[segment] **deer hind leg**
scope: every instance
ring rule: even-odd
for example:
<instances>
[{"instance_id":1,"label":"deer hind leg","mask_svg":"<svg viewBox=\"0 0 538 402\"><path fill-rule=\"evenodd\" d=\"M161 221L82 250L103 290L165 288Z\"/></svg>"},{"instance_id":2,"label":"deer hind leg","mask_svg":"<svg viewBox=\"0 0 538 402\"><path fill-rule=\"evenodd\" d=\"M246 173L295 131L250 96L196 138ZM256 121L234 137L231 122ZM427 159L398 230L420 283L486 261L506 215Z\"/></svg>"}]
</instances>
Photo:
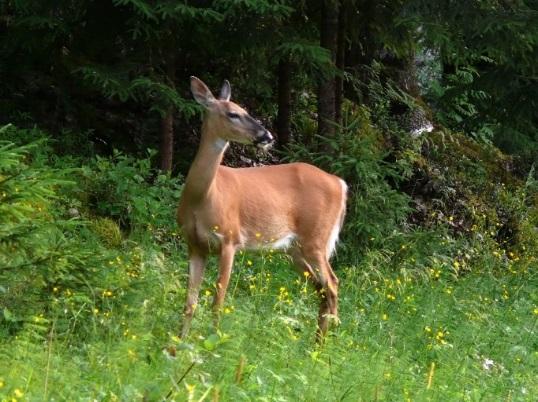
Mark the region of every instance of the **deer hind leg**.
<instances>
[{"instance_id":1,"label":"deer hind leg","mask_svg":"<svg viewBox=\"0 0 538 402\"><path fill-rule=\"evenodd\" d=\"M213 303L213 306L215 326L218 326L220 317L220 313L223 306L225 297L231 274L236 248L231 244L222 244L219 260L219 272L216 287L216 291Z\"/></svg>"},{"instance_id":2,"label":"deer hind leg","mask_svg":"<svg viewBox=\"0 0 538 402\"><path fill-rule=\"evenodd\" d=\"M186 303L184 309L184 315L181 333L181 337L184 338L187 336L190 329L192 319L198 302L199 290L203 277L205 266L207 261L207 257L206 255L190 252L189 257L189 273L187 293Z\"/></svg>"},{"instance_id":3,"label":"deer hind leg","mask_svg":"<svg viewBox=\"0 0 538 402\"><path fill-rule=\"evenodd\" d=\"M338 320L338 280L331 267L325 254L315 250L308 252L303 248L300 253L292 253L296 269L302 273L307 272L319 294L320 300L320 305L318 319L318 325L317 338L318 342L322 341L329 328L329 320L332 318Z\"/></svg>"},{"instance_id":4,"label":"deer hind leg","mask_svg":"<svg viewBox=\"0 0 538 402\"><path fill-rule=\"evenodd\" d=\"M298 249L290 251L290 255L293 261L293 265L295 269L302 277L306 277L312 284L314 286L315 290L319 292L322 288L321 284L317 275L314 269Z\"/></svg>"},{"instance_id":5,"label":"deer hind leg","mask_svg":"<svg viewBox=\"0 0 538 402\"><path fill-rule=\"evenodd\" d=\"M328 273L329 279L329 285L331 288L331 293L333 296L330 306L330 313L338 323L338 293L339 281L334 272L328 260L329 259L325 259L325 265Z\"/></svg>"},{"instance_id":6,"label":"deer hind leg","mask_svg":"<svg viewBox=\"0 0 538 402\"><path fill-rule=\"evenodd\" d=\"M316 265L319 270L320 280L322 288L320 292L320 306L318 322L318 339L323 338L327 332L330 320L338 321L338 283L327 259L324 255L317 258Z\"/></svg>"}]
</instances>

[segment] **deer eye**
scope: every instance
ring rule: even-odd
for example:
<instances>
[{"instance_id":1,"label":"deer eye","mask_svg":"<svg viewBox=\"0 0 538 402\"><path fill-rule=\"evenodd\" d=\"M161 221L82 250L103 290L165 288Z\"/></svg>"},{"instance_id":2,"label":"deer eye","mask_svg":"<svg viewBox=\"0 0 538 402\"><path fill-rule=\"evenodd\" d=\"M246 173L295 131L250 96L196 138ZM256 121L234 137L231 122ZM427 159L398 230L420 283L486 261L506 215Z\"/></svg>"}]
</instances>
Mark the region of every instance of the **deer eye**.
<instances>
[{"instance_id":1,"label":"deer eye","mask_svg":"<svg viewBox=\"0 0 538 402\"><path fill-rule=\"evenodd\" d=\"M239 120L240 119L240 115L236 113L230 112L226 114L228 115L227 116L231 119L235 119Z\"/></svg>"}]
</instances>

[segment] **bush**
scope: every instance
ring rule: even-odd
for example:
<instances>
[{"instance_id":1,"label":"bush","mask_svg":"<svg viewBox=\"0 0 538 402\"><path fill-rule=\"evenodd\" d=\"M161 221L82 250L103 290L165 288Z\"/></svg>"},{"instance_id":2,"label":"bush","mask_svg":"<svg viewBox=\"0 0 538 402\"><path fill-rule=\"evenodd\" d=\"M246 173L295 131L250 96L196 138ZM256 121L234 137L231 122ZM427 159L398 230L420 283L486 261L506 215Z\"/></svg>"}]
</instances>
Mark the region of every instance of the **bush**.
<instances>
[{"instance_id":1,"label":"bush","mask_svg":"<svg viewBox=\"0 0 538 402\"><path fill-rule=\"evenodd\" d=\"M357 258L367 246L380 241L402 226L411 210L409 206L410 199L408 195L397 190L394 185L400 182L405 175L405 164L401 161L394 163L387 162L388 153L384 137L381 132L373 126L368 108L348 108L344 118L345 123L334 138L319 138L319 148L324 151L312 152L302 144L294 143L288 149L286 159L307 161L341 177L345 180L349 188L346 220L342 235L346 258Z\"/></svg>"},{"instance_id":2,"label":"bush","mask_svg":"<svg viewBox=\"0 0 538 402\"><path fill-rule=\"evenodd\" d=\"M110 314L129 308L134 297L143 299L145 294L139 288L149 286L150 278L157 279L164 268L162 249L175 250L175 224L174 213L180 190L179 180L159 175L154 178L154 184L149 183L151 172L149 158L138 162L118 154L109 159L101 158L81 169L72 167L73 159L53 158L45 139L26 145L19 146L7 140L0 141L0 256L0 334L26 332L30 328L36 336L42 336L53 323L58 336L76 333L81 340L98 325L107 329ZM143 249L133 238L124 244L120 226L115 222L122 222L130 227L152 235ZM17 137L20 131L10 126L10 135ZM45 329L35 332L36 325Z\"/></svg>"},{"instance_id":3,"label":"bush","mask_svg":"<svg viewBox=\"0 0 538 402\"><path fill-rule=\"evenodd\" d=\"M42 156L42 150L47 148L44 141L35 142L24 146L18 146L3 140L0 144L0 195L2 199L0 206L0 280L3 285L0 289L4 320L13 323L15 327L26 320L27 316L35 315L44 309L53 307L54 289L85 287L88 265L97 264L102 256L89 250L85 244L81 244L73 235L79 230L80 224L75 221L63 219L57 208L58 195L56 189L62 186L66 187L75 184L65 180L66 171L33 165L35 154Z\"/></svg>"},{"instance_id":4,"label":"bush","mask_svg":"<svg viewBox=\"0 0 538 402\"><path fill-rule=\"evenodd\" d=\"M156 154L150 150L148 157L143 159L138 159L115 152L113 156L108 158L98 157L88 165L83 168L81 196L86 197L91 212L103 217L108 217L119 223L122 228L133 230L150 230L163 237L163 231L167 234L172 234L176 232L176 223L175 212L181 191L180 179L170 177L151 168L151 158Z\"/></svg>"}]
</instances>

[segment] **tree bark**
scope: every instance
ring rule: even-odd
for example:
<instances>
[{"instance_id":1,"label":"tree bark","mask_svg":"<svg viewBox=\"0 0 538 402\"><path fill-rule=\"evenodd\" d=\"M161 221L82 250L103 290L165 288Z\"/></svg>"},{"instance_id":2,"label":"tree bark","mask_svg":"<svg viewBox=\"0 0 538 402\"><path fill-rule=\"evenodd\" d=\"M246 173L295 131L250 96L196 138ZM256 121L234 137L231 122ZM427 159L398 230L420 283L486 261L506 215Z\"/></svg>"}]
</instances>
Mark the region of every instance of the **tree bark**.
<instances>
[{"instance_id":1,"label":"tree bark","mask_svg":"<svg viewBox=\"0 0 538 402\"><path fill-rule=\"evenodd\" d=\"M160 170L171 173L173 165L174 141L174 129L173 125L174 121L174 107L170 105L161 120L160 145ZM175 57L171 54L167 61L166 66L167 84L174 88L175 86Z\"/></svg>"},{"instance_id":2,"label":"tree bark","mask_svg":"<svg viewBox=\"0 0 538 402\"><path fill-rule=\"evenodd\" d=\"M335 81L333 76L325 76L320 81L318 91L318 134L325 137L333 137L335 132ZM337 45L338 27L338 0L323 0L321 14L320 45L330 51L332 62L334 66Z\"/></svg>"},{"instance_id":3,"label":"tree bark","mask_svg":"<svg viewBox=\"0 0 538 402\"><path fill-rule=\"evenodd\" d=\"M284 148L289 143L291 134L290 124L291 116L291 78L292 66L289 59L283 59L279 61L278 70L278 112L276 124L279 148Z\"/></svg>"},{"instance_id":4,"label":"tree bark","mask_svg":"<svg viewBox=\"0 0 538 402\"><path fill-rule=\"evenodd\" d=\"M163 118L161 120L161 127L160 150L160 170L167 172L171 172L173 164L173 156L174 134L173 126L174 118L173 107L170 107Z\"/></svg>"},{"instance_id":5,"label":"tree bark","mask_svg":"<svg viewBox=\"0 0 538 402\"><path fill-rule=\"evenodd\" d=\"M337 45L335 62L338 73L335 78L335 122L340 125L342 124L342 113L343 91L343 75L345 64L345 41L346 19L345 20L346 6L344 1L340 6L338 17L338 22Z\"/></svg>"}]
</instances>

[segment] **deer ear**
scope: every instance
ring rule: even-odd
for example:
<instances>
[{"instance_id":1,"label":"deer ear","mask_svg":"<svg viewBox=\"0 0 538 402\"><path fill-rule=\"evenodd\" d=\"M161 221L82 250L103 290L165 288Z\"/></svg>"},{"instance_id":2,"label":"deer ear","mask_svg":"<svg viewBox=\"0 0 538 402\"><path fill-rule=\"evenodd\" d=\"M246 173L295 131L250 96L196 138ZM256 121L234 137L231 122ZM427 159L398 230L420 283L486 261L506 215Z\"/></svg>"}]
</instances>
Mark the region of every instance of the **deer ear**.
<instances>
[{"instance_id":1,"label":"deer ear","mask_svg":"<svg viewBox=\"0 0 538 402\"><path fill-rule=\"evenodd\" d=\"M207 108L216 100L211 92L207 86L199 78L192 76L190 77L191 83L191 91L196 101Z\"/></svg>"},{"instance_id":2,"label":"deer ear","mask_svg":"<svg viewBox=\"0 0 538 402\"><path fill-rule=\"evenodd\" d=\"M220 91L219 99L222 100L229 101L231 97L231 86L228 80L225 80Z\"/></svg>"}]
</instances>

